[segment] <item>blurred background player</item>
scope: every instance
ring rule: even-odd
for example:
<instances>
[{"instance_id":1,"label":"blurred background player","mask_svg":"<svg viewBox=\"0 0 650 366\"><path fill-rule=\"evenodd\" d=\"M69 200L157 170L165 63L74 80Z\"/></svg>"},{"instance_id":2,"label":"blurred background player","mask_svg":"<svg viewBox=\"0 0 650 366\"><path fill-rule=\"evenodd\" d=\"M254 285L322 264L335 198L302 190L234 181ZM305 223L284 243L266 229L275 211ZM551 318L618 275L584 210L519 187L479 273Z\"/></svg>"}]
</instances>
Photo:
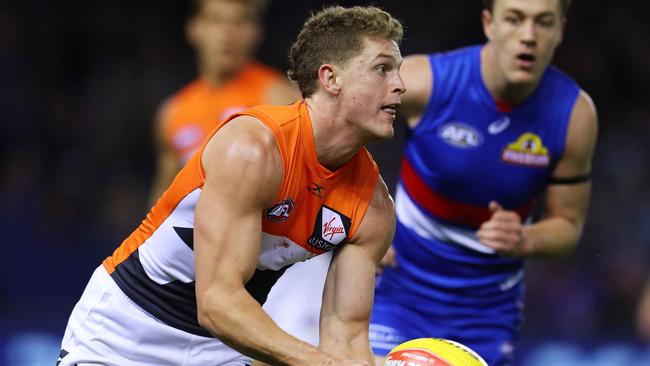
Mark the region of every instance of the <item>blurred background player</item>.
<instances>
[{"instance_id":1,"label":"blurred background player","mask_svg":"<svg viewBox=\"0 0 650 366\"><path fill-rule=\"evenodd\" d=\"M150 198L152 205L157 200L179 170L198 148L212 128L231 114L252 106L264 104L286 104L300 98L299 90L279 71L254 61L254 55L263 35L261 19L267 4L266 0L191 0L192 13L186 24L186 34L189 42L196 51L199 76L165 102L158 113L156 124L156 134L158 162ZM314 267L296 263L278 282L265 305L266 309L283 329L313 344L317 344L318 324L318 311L306 313L286 310L288 306L292 307L313 296L320 296L325 277L324 271L314 271ZM310 260L328 265L332 255L327 253ZM301 287L309 290L287 297L297 283L304 283Z\"/></svg>"},{"instance_id":2,"label":"blurred background player","mask_svg":"<svg viewBox=\"0 0 650 366\"><path fill-rule=\"evenodd\" d=\"M589 200L591 162L597 135L597 115L591 99L575 82L549 63L562 39L569 0L485 0L482 21L487 43L440 54L416 55L406 58L401 70L407 87L402 110L407 119L410 130L396 191L397 229L393 245L384 259L385 269L378 280L371 324L371 338L378 365L383 365L383 356L401 342L418 337L443 337L463 343L479 353L491 366L508 365L521 322L524 296L523 258L534 256L550 256L570 253L580 238ZM545 189L544 216L534 224L529 221L536 199Z\"/></svg>"},{"instance_id":3,"label":"blurred background player","mask_svg":"<svg viewBox=\"0 0 650 366\"><path fill-rule=\"evenodd\" d=\"M198 77L171 97L160 107L156 120L157 168L151 192L151 202L155 202L182 166L196 151L212 128L233 113L259 104L287 104L299 98L298 90L279 71L254 61L254 55L263 36L261 20L266 4L266 0L191 0L192 13L186 24L186 35L189 42L196 51Z\"/></svg>"}]
</instances>

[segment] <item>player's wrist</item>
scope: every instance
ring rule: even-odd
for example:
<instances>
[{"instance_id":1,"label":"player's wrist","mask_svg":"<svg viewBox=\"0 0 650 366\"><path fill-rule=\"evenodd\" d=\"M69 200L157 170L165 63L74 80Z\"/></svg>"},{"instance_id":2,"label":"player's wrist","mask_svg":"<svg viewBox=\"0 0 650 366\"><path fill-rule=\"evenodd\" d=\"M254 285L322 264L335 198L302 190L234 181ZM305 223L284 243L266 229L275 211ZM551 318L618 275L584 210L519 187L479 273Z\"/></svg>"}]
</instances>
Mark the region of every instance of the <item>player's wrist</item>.
<instances>
[{"instance_id":1,"label":"player's wrist","mask_svg":"<svg viewBox=\"0 0 650 366\"><path fill-rule=\"evenodd\" d=\"M525 228L521 233L520 239L520 243L519 245L521 249L520 252L520 256L525 258L526 257L530 257L535 255L535 246L533 238L529 234Z\"/></svg>"},{"instance_id":2,"label":"player's wrist","mask_svg":"<svg viewBox=\"0 0 650 366\"><path fill-rule=\"evenodd\" d=\"M287 359L286 365L297 366L332 366L341 364L342 360L335 357L312 346L314 349L304 350L307 352L300 352L292 353Z\"/></svg>"}]
</instances>

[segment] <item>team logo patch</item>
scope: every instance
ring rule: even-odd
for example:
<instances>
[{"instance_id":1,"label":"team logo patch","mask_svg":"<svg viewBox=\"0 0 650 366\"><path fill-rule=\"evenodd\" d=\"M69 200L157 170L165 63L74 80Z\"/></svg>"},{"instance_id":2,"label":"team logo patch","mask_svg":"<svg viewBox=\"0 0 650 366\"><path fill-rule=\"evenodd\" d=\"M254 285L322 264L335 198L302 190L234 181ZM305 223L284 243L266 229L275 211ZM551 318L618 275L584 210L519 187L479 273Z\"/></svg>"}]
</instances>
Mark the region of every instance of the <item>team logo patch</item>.
<instances>
[{"instance_id":1,"label":"team logo patch","mask_svg":"<svg viewBox=\"0 0 650 366\"><path fill-rule=\"evenodd\" d=\"M321 250L329 251L335 248L345 240L350 229L351 221L348 217L328 207L323 205L317 217L312 235L308 241L310 245Z\"/></svg>"},{"instance_id":2,"label":"team logo patch","mask_svg":"<svg viewBox=\"0 0 650 366\"><path fill-rule=\"evenodd\" d=\"M442 125L438 130L438 137L453 146L463 148L474 148L480 146L483 141L483 137L480 132L470 125L460 122L452 122Z\"/></svg>"},{"instance_id":3,"label":"team logo patch","mask_svg":"<svg viewBox=\"0 0 650 366\"><path fill-rule=\"evenodd\" d=\"M269 220L278 222L282 222L288 219L294 208L295 203L291 198L287 198L282 201L274 205L266 210L266 216Z\"/></svg>"},{"instance_id":4,"label":"team logo patch","mask_svg":"<svg viewBox=\"0 0 650 366\"><path fill-rule=\"evenodd\" d=\"M508 144L502 153L501 159L506 162L514 164L540 168L549 166L550 161L550 157L547 149L538 135L530 132L526 132L519 137L515 142Z\"/></svg>"}]
</instances>

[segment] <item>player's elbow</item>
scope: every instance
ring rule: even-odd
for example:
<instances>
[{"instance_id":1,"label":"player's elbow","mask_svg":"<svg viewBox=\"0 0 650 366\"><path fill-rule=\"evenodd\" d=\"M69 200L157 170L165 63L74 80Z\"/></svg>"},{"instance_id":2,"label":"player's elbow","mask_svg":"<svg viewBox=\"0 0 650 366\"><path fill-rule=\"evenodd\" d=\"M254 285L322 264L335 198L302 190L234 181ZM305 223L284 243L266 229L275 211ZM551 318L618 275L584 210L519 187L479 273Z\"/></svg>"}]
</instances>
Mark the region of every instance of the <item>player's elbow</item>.
<instances>
[{"instance_id":1,"label":"player's elbow","mask_svg":"<svg viewBox=\"0 0 650 366\"><path fill-rule=\"evenodd\" d=\"M570 255L576 248L582 236L583 229L584 225L584 220L574 219L566 219L566 227L565 232L564 245L561 245L557 253L558 256L563 257Z\"/></svg>"},{"instance_id":2,"label":"player's elbow","mask_svg":"<svg viewBox=\"0 0 650 366\"><path fill-rule=\"evenodd\" d=\"M225 331L227 324L225 317L227 313L227 305L223 303L223 297L208 293L197 294L197 320L199 325L211 332L215 336L219 338L226 336Z\"/></svg>"}]
</instances>

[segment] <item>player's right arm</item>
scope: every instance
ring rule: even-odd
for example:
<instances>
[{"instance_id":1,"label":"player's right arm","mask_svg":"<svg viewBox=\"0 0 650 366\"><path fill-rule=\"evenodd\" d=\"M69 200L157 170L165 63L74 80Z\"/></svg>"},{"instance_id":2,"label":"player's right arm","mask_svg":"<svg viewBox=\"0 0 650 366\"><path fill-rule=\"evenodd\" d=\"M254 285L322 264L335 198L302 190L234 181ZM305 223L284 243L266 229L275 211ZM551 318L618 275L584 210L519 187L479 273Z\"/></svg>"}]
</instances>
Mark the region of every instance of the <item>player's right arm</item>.
<instances>
[{"instance_id":1,"label":"player's right arm","mask_svg":"<svg viewBox=\"0 0 650 366\"><path fill-rule=\"evenodd\" d=\"M168 141L165 137L165 126L168 121L165 120L165 111L168 106L168 102L164 102L157 112L154 123L155 123L154 141L156 149L156 168L155 173L150 191L150 205L153 206L167 188L180 169L181 165L177 155L170 145Z\"/></svg>"},{"instance_id":2,"label":"player's right arm","mask_svg":"<svg viewBox=\"0 0 650 366\"><path fill-rule=\"evenodd\" d=\"M262 228L261 219L262 211L271 205L282 180L282 160L273 135L269 129L258 120L244 115L225 125L208 143L202 155L202 161L206 176L195 214L195 231L196 291L199 323L223 342L244 354L274 365L342 365L343 361L289 335L277 326L245 288L245 284L253 275L259 260Z\"/></svg>"}]
</instances>

